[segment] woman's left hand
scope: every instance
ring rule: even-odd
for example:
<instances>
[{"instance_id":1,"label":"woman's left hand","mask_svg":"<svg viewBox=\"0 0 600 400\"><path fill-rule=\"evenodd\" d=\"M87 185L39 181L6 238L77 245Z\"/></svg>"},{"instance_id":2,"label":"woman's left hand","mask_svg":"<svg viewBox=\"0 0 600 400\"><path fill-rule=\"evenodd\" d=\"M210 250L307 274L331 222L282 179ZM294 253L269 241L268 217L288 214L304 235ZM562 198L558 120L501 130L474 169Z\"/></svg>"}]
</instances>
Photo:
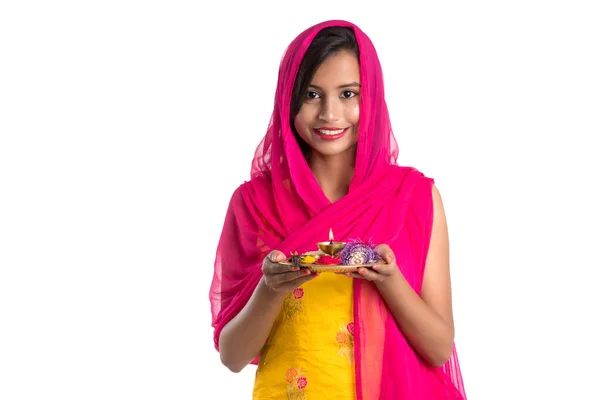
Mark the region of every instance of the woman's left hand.
<instances>
[{"instance_id":1,"label":"woman's left hand","mask_svg":"<svg viewBox=\"0 0 600 400\"><path fill-rule=\"evenodd\" d=\"M373 282L376 284L383 283L390 280L401 273L396 263L396 259L394 253L388 245L383 244L378 246L374 249L386 263L379 263L370 268L358 268L357 272L345 273L339 273L344 274L350 277L368 280Z\"/></svg>"}]
</instances>

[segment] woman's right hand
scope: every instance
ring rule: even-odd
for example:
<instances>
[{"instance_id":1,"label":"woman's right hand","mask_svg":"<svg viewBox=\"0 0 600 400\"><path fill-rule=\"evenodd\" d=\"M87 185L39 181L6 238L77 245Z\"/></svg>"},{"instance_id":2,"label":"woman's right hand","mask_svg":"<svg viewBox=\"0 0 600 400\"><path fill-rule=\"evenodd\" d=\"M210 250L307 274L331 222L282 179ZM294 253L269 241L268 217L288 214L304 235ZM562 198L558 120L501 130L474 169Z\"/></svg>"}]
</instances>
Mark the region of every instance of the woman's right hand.
<instances>
[{"instance_id":1,"label":"woman's right hand","mask_svg":"<svg viewBox=\"0 0 600 400\"><path fill-rule=\"evenodd\" d=\"M269 288L275 292L285 294L292 292L296 288L300 286L304 283L313 279L319 275L318 273L311 273L310 269L295 267L292 265L279 264L279 262L287 259L283 253L277 250L274 250L266 256L263 262L262 269L265 283Z\"/></svg>"}]
</instances>

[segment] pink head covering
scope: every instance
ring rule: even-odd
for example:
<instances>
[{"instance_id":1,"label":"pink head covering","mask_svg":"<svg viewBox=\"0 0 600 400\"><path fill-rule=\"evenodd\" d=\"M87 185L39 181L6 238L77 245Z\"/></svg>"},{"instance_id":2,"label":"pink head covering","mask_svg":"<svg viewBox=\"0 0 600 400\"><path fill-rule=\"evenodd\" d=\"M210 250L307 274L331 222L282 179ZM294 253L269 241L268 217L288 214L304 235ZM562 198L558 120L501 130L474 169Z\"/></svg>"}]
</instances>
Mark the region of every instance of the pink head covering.
<instances>
[{"instance_id":1,"label":"pink head covering","mask_svg":"<svg viewBox=\"0 0 600 400\"><path fill-rule=\"evenodd\" d=\"M355 25L346 21L335 20L320 23L302 32L288 47L281 62L274 109L268 130L256 151L252 165L251 180L241 185L232 196L217 251L210 297L216 349L221 330L244 307L262 276L261 263L270 251L276 249L286 253L314 250L316 242L328 237L331 228L339 241L357 238L388 244L394 252L401 271L416 292L420 292L431 231L433 212L431 189L433 181L414 168L397 166L398 147L392 131L384 96L383 77L376 50L368 37ZM332 204L324 194L306 162L290 126L290 107L292 92L299 67L305 52L320 29L334 26L353 28L359 50L361 89L360 117L355 170L348 195ZM373 283L356 279L354 283L355 362L357 399L466 399L455 350L449 362L439 368L432 368L414 352L402 334Z\"/></svg>"}]
</instances>

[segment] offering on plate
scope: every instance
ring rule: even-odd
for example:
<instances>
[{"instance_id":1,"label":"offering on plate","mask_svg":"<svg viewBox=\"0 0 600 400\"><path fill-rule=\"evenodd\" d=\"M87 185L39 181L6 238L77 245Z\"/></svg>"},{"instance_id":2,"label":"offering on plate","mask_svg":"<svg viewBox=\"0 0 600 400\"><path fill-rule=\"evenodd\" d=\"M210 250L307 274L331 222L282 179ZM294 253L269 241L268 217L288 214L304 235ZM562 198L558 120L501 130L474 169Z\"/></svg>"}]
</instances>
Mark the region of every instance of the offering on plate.
<instances>
[{"instance_id":1,"label":"offering on plate","mask_svg":"<svg viewBox=\"0 0 600 400\"><path fill-rule=\"evenodd\" d=\"M339 254L339 256L343 265L362 265L373 264L381 259L380 255L374 251L376 246L370 242L366 243L359 239L349 241L349 242Z\"/></svg>"},{"instance_id":2,"label":"offering on plate","mask_svg":"<svg viewBox=\"0 0 600 400\"><path fill-rule=\"evenodd\" d=\"M380 255L374 251L376 246L370 241L366 243L359 239L350 240L346 242L342 241L335 241L332 229L329 230L329 241L317 242L318 250L302 252L294 251L290 252L287 260L283 262L284 264L306 268L314 272L326 271L331 272L346 272L355 270L359 268L371 268L374 264L383 262Z\"/></svg>"},{"instance_id":3,"label":"offering on plate","mask_svg":"<svg viewBox=\"0 0 600 400\"><path fill-rule=\"evenodd\" d=\"M301 256L298 255L298 252L292 252L290 255L289 262L295 267L300 267L302 262L302 260Z\"/></svg>"},{"instance_id":4,"label":"offering on plate","mask_svg":"<svg viewBox=\"0 0 600 400\"><path fill-rule=\"evenodd\" d=\"M320 265L337 265L341 264L341 260L337 257L330 256L328 255L324 255L317 260L316 263Z\"/></svg>"},{"instance_id":5,"label":"offering on plate","mask_svg":"<svg viewBox=\"0 0 600 400\"><path fill-rule=\"evenodd\" d=\"M304 255L302 258L301 263L306 264L313 264L318 261L318 258L316 256L308 255Z\"/></svg>"}]
</instances>

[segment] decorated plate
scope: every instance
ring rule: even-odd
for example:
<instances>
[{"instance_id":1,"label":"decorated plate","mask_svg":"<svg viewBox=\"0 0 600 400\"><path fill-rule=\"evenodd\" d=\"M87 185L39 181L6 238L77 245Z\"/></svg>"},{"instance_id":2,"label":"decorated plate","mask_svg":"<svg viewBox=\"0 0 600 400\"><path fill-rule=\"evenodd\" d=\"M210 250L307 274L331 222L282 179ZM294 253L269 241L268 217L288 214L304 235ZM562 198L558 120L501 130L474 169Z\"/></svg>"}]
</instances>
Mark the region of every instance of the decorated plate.
<instances>
[{"instance_id":1,"label":"decorated plate","mask_svg":"<svg viewBox=\"0 0 600 400\"><path fill-rule=\"evenodd\" d=\"M384 264L384 262L380 262L372 264L354 265L330 264L332 265L312 264L301 264L301 267L307 268L313 272L356 272L360 268L372 268L373 265L378 264ZM287 262L282 262L282 264L287 264ZM288 264L291 265L291 263Z\"/></svg>"},{"instance_id":2,"label":"decorated plate","mask_svg":"<svg viewBox=\"0 0 600 400\"><path fill-rule=\"evenodd\" d=\"M320 251L311 251L313 252L308 252L298 255L292 255L285 261L278 262L283 265L294 265L294 256L298 257L301 261L295 265L297 265L303 268L307 268L313 272L354 272L361 268L370 268L374 265L381 264L385 264L385 261L381 260L369 263L359 263L343 264L339 258L330 256ZM327 257L329 262L320 263L319 260L323 261Z\"/></svg>"}]
</instances>

